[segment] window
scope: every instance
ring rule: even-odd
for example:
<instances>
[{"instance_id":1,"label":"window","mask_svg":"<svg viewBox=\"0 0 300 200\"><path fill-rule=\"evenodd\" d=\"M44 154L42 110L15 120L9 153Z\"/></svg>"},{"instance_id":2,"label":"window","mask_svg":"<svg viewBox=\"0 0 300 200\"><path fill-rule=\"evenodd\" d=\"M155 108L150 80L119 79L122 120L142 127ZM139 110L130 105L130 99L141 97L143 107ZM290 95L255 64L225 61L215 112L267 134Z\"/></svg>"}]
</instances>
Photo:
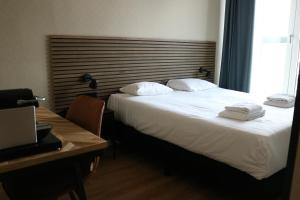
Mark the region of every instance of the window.
<instances>
[{"instance_id":1,"label":"window","mask_svg":"<svg viewBox=\"0 0 300 200\"><path fill-rule=\"evenodd\" d=\"M297 62L299 54L299 38L300 28L296 23L299 18L299 10L297 13L297 6L299 7L300 0L264 0L256 2L253 47L252 67L250 87L250 92L259 96L264 97L273 93L288 93L293 94L295 91L298 67Z\"/></svg>"}]
</instances>

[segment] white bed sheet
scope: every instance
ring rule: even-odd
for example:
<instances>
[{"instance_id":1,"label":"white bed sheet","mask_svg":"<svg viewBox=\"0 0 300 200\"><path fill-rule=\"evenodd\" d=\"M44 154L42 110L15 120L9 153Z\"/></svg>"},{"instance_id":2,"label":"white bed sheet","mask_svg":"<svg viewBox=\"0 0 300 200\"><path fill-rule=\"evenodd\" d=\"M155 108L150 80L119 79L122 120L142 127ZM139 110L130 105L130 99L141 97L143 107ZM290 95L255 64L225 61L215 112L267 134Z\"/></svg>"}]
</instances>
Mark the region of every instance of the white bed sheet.
<instances>
[{"instance_id":1,"label":"white bed sheet","mask_svg":"<svg viewBox=\"0 0 300 200\"><path fill-rule=\"evenodd\" d=\"M248 94L219 88L214 88L197 92L191 92L175 91L167 95L151 96L133 96L125 94L113 94L109 99L108 108L113 110L117 119L141 132L169 142L177 145L192 152L204 155L210 158L220 161L247 173L259 180L270 176L286 166L289 142L293 113L293 108L286 109L268 106L264 106L266 113L264 117L250 121L240 121L223 118L217 116L219 112L223 110L226 105L243 102L255 102L254 98Z\"/></svg>"}]
</instances>

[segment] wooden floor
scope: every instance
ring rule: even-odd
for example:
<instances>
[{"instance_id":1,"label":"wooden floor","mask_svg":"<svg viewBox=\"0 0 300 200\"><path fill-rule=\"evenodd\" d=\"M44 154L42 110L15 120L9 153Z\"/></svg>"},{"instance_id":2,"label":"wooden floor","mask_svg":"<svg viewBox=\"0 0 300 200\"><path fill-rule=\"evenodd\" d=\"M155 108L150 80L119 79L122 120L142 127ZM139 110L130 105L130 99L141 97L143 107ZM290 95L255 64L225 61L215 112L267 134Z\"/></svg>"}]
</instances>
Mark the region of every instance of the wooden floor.
<instances>
[{"instance_id":1,"label":"wooden floor","mask_svg":"<svg viewBox=\"0 0 300 200\"><path fill-rule=\"evenodd\" d=\"M95 174L86 181L86 189L89 200L153 200L225 200L231 200L260 199L258 198L253 198L250 193L246 193L235 186L226 185L215 180L211 180L202 173L195 175L186 171L186 170L174 172L171 176L165 176L163 173L161 163L152 157L131 149L123 149L118 152L116 159L113 159L110 151L104 152L104 156L102 158L102 163ZM0 193L0 199L5 200L9 199L5 195L1 186ZM64 200L69 199L68 196L64 196L59 199Z\"/></svg>"}]
</instances>

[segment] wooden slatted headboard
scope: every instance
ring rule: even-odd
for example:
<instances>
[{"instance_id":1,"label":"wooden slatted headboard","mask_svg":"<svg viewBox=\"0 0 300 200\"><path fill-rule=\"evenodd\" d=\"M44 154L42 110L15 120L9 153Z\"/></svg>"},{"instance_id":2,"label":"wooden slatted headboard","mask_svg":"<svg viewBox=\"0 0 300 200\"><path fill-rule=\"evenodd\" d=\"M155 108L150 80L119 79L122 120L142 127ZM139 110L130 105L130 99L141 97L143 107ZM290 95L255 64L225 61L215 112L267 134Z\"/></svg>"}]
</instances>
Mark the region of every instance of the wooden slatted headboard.
<instances>
[{"instance_id":1,"label":"wooden slatted headboard","mask_svg":"<svg viewBox=\"0 0 300 200\"><path fill-rule=\"evenodd\" d=\"M104 37L82 36L59 36L49 36L49 57L51 73L50 77L54 99L54 107L57 112L69 106L74 97L80 94L95 92L102 98L106 98L111 94L117 92L119 88L127 84L142 81L155 81L159 82L171 79L178 78L196 77L213 81L214 74L215 52L215 42L203 41L158 40L130 38ZM89 88L87 83L81 82L81 76L86 73L90 73L97 81L99 87L95 90ZM206 77L198 71L201 66L211 72L210 77Z\"/></svg>"}]
</instances>

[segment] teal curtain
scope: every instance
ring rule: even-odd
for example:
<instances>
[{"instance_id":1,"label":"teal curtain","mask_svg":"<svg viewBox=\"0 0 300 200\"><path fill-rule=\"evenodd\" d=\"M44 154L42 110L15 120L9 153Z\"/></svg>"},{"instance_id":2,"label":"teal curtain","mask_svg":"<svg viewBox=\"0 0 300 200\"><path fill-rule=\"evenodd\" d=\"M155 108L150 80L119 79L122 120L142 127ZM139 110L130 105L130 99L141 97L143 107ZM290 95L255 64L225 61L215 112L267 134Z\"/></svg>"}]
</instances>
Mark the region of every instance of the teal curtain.
<instances>
[{"instance_id":1,"label":"teal curtain","mask_svg":"<svg viewBox=\"0 0 300 200\"><path fill-rule=\"evenodd\" d=\"M253 30L254 22L255 0L226 0L224 30L223 45L221 66L220 79L220 87L228 89L236 90L240 91L249 92L251 67L252 53Z\"/></svg>"}]
</instances>

